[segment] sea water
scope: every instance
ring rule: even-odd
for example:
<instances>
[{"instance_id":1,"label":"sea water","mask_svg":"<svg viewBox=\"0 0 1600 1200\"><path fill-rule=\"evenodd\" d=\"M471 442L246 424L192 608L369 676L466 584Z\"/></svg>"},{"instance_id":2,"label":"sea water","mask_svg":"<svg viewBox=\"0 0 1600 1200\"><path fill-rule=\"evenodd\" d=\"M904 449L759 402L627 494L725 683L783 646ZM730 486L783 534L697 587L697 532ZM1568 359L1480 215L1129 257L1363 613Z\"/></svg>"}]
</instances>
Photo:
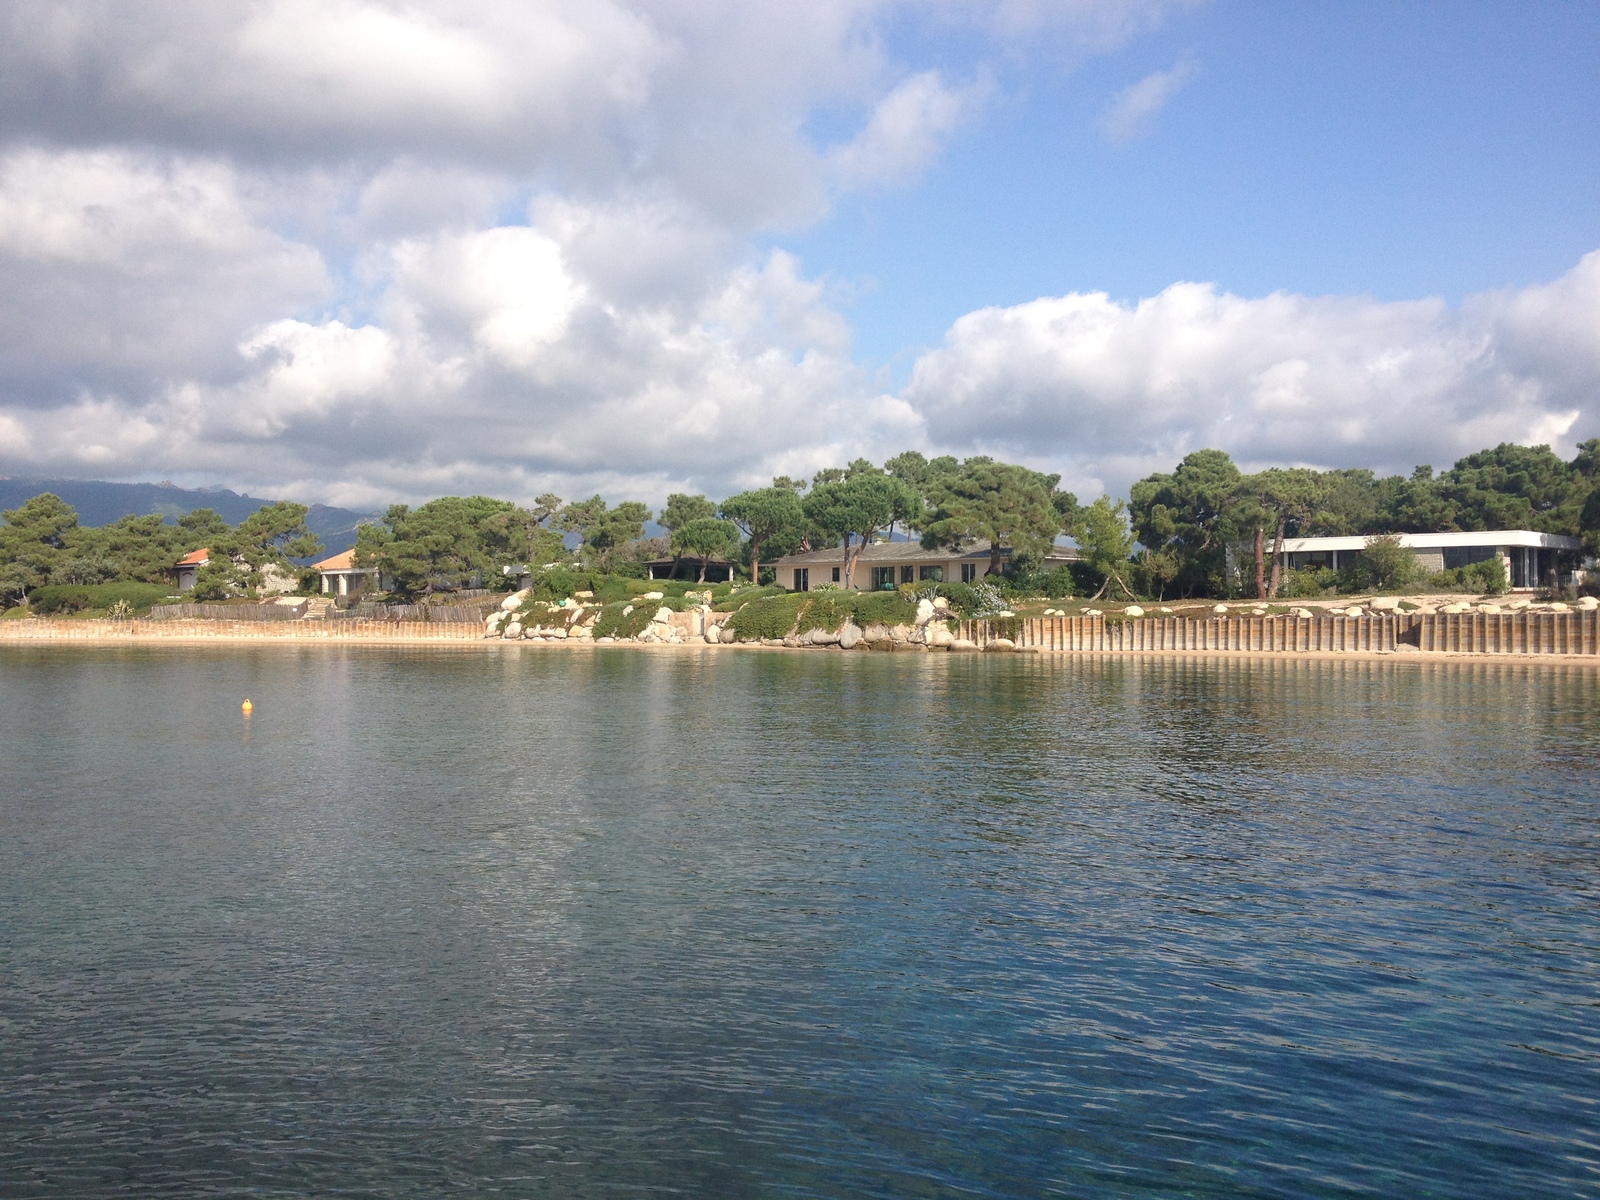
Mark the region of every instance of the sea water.
<instances>
[{"instance_id":1,"label":"sea water","mask_svg":"<svg viewBox=\"0 0 1600 1200\"><path fill-rule=\"evenodd\" d=\"M437 650L266 646L210 649L0 649L0 1196L130 1195L1565 1197L1600 1194L1600 672L1551 664L687 652L501 646Z\"/></svg>"}]
</instances>

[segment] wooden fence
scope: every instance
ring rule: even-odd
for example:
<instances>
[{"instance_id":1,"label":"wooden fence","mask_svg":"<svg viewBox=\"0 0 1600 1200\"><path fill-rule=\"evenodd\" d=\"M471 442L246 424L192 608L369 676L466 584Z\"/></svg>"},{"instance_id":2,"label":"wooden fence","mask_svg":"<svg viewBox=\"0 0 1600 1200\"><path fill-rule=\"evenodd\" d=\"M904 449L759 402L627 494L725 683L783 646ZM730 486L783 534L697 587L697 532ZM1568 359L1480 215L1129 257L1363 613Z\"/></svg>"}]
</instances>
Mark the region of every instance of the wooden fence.
<instances>
[{"instance_id":1,"label":"wooden fence","mask_svg":"<svg viewBox=\"0 0 1600 1200\"><path fill-rule=\"evenodd\" d=\"M1073 652L1223 651L1258 652L1337 652L1392 651L1404 644L1422 651L1478 653L1600 655L1600 612L1563 613L1375 614L1358 617L1227 616L1201 620L1173 617L1149 617L1107 621L1104 617L1006 618L962 621L960 636L982 645L997 637L1010 637L1019 648Z\"/></svg>"},{"instance_id":2,"label":"wooden fence","mask_svg":"<svg viewBox=\"0 0 1600 1200\"><path fill-rule=\"evenodd\" d=\"M306 602L302 601L295 605L283 605L275 603L251 604L204 603L182 603L153 606L148 616L153 620L180 620L189 619L243 621L282 621L297 620L304 616L307 610Z\"/></svg>"},{"instance_id":3,"label":"wooden fence","mask_svg":"<svg viewBox=\"0 0 1600 1200\"><path fill-rule=\"evenodd\" d=\"M8 620L0 623L0 641L48 641L126 638L135 641L191 638L331 640L356 641L364 639L408 640L453 640L482 639L482 626L465 623L344 620L338 621L277 621L168 618L164 620L63 619Z\"/></svg>"}]
</instances>

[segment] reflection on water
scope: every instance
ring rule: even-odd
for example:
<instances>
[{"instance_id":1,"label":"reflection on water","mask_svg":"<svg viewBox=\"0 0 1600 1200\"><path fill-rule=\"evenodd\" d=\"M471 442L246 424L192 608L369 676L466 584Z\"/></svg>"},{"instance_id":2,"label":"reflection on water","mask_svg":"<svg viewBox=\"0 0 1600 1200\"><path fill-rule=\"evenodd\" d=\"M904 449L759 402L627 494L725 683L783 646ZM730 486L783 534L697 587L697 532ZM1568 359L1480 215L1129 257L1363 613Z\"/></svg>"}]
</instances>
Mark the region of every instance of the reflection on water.
<instances>
[{"instance_id":1,"label":"reflection on water","mask_svg":"<svg viewBox=\"0 0 1600 1200\"><path fill-rule=\"evenodd\" d=\"M6 649L0 653L0 1189L5 1196L136 1194L629 1194L1223 1196L1568 1196L1600 1189L1592 1132L1600 1059L1595 1031L1600 672L1530 664L792 654L258 647L187 651Z\"/></svg>"}]
</instances>

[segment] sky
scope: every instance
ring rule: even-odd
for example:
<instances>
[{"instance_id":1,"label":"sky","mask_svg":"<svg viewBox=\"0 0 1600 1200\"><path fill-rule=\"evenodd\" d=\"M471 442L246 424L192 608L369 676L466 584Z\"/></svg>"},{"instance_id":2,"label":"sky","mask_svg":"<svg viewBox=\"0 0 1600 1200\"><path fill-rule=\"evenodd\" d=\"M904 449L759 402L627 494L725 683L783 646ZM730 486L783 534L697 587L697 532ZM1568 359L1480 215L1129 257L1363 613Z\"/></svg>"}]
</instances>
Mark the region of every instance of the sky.
<instances>
[{"instance_id":1,"label":"sky","mask_svg":"<svg viewBox=\"0 0 1600 1200\"><path fill-rule=\"evenodd\" d=\"M672 490L721 495L864 456L986 453L1060 474L1081 499L1126 487L1203 446L1228 450L1247 470L1275 464L1407 472L1504 441L1551 445L1565 457L1600 430L1600 9L1594 3L1256 3L1249 0L656 0L114 0L59 3L13 0L0 13L0 474L180 482L363 508L475 491L524 501L544 492L660 502Z\"/></svg>"}]
</instances>

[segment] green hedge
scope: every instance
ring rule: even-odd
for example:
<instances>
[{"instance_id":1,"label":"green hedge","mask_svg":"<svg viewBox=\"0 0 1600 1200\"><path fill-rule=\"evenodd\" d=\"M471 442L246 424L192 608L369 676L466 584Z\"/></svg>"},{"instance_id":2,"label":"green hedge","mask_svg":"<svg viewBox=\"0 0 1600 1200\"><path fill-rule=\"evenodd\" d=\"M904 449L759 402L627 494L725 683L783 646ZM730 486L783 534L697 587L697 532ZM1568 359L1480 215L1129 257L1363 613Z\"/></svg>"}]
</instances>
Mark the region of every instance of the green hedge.
<instances>
[{"instance_id":1,"label":"green hedge","mask_svg":"<svg viewBox=\"0 0 1600 1200\"><path fill-rule=\"evenodd\" d=\"M755 640L763 638L783 638L793 631L803 606L807 603L808 597L805 593L785 593L778 595L767 596L752 601L739 608L726 624L742 640Z\"/></svg>"},{"instance_id":2,"label":"green hedge","mask_svg":"<svg viewBox=\"0 0 1600 1200\"><path fill-rule=\"evenodd\" d=\"M727 624L741 639L779 638L816 629L837 630L848 620L860 626L910 624L916 619L916 600L902 592L870 592L823 591L808 593L782 593L760 597L739 608Z\"/></svg>"},{"instance_id":3,"label":"green hedge","mask_svg":"<svg viewBox=\"0 0 1600 1200\"><path fill-rule=\"evenodd\" d=\"M636 636L644 631L659 606L657 602L632 603L632 611L625 614L623 610L630 607L629 603L620 601L604 605L593 629L594 638L609 637L624 638Z\"/></svg>"},{"instance_id":4,"label":"green hedge","mask_svg":"<svg viewBox=\"0 0 1600 1200\"><path fill-rule=\"evenodd\" d=\"M125 581L88 586L56 585L34 589L29 598L31 611L44 615L108 609L120 601L125 602L134 613L147 613L152 606L168 598L172 591L167 585Z\"/></svg>"}]
</instances>

